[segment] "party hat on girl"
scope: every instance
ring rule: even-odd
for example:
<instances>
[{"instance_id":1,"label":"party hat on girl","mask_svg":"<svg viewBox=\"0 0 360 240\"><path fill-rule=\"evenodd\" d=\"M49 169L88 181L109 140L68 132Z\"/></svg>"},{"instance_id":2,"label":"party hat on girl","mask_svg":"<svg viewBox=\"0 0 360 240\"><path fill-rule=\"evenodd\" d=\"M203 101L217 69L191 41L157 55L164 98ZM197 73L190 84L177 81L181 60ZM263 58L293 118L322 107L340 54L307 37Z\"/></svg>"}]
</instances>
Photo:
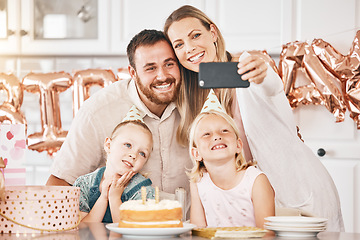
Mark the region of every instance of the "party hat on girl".
<instances>
[{"instance_id":1,"label":"party hat on girl","mask_svg":"<svg viewBox=\"0 0 360 240\"><path fill-rule=\"evenodd\" d=\"M134 105L133 105L128 112L122 121L122 122L129 121L139 121L144 123L143 119L143 115L141 114L139 109Z\"/></svg>"},{"instance_id":2,"label":"party hat on girl","mask_svg":"<svg viewBox=\"0 0 360 240\"><path fill-rule=\"evenodd\" d=\"M206 99L202 109L201 112L208 112L211 110L219 111L222 112L226 113L225 109L223 108L218 99L212 88L209 93L207 98Z\"/></svg>"}]
</instances>

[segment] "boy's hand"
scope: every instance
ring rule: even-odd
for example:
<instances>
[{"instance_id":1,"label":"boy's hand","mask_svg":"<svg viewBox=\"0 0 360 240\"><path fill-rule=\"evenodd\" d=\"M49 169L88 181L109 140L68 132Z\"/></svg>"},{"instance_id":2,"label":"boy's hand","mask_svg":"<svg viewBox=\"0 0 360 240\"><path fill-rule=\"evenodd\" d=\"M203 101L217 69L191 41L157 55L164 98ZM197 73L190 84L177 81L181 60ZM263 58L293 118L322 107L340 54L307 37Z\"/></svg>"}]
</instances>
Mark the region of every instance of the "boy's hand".
<instances>
[{"instance_id":1,"label":"boy's hand","mask_svg":"<svg viewBox=\"0 0 360 240\"><path fill-rule=\"evenodd\" d=\"M109 198L113 198L111 197L117 198L121 198L121 196L126 186L130 180L135 174L135 172L131 171L130 171L119 177L119 175L114 176L111 183L109 191Z\"/></svg>"}]
</instances>

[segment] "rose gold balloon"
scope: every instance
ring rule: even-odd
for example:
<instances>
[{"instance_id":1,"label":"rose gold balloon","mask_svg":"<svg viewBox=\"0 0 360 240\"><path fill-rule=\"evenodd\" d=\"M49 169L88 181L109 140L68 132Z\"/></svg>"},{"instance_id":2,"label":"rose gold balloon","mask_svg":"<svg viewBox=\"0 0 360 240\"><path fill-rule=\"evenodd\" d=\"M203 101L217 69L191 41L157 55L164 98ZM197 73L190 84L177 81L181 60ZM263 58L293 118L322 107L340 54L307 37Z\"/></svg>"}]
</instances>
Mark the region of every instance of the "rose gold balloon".
<instances>
[{"instance_id":1,"label":"rose gold balloon","mask_svg":"<svg viewBox=\"0 0 360 240\"><path fill-rule=\"evenodd\" d=\"M40 107L42 130L43 131L34 133L28 136L28 148L40 152L47 151L50 156L54 153L59 150L67 134L67 131L63 131L61 125L61 121L59 101L59 93L68 89L72 84L72 78L70 74L62 72L58 72L56 73L30 73L25 76L23 80L23 85L25 90L32 93L39 94L40 98Z\"/></svg>"},{"instance_id":2,"label":"rose gold balloon","mask_svg":"<svg viewBox=\"0 0 360 240\"><path fill-rule=\"evenodd\" d=\"M326 68L339 78L343 84L342 86L343 94L345 97L347 109L350 111L350 117L353 118L357 125L357 128L360 129L360 31L357 31L355 38L352 44L352 48L350 49L349 54L345 56L340 53L329 44L321 39L315 39L312 44L315 52Z\"/></svg>"},{"instance_id":3,"label":"rose gold balloon","mask_svg":"<svg viewBox=\"0 0 360 240\"><path fill-rule=\"evenodd\" d=\"M7 98L0 106L0 123L11 124L26 124L26 120L24 116L20 110L23 100L23 88L21 83L17 77L11 74L0 73L0 90L4 90L7 94Z\"/></svg>"},{"instance_id":4,"label":"rose gold balloon","mask_svg":"<svg viewBox=\"0 0 360 240\"><path fill-rule=\"evenodd\" d=\"M90 97L90 88L96 85L102 87L102 88L116 81L116 78L114 74L111 70L95 69L87 69L89 70L84 70L76 72L74 76L73 103L73 115L75 116L84 101Z\"/></svg>"},{"instance_id":5,"label":"rose gold balloon","mask_svg":"<svg viewBox=\"0 0 360 240\"><path fill-rule=\"evenodd\" d=\"M305 104L320 104L325 105L328 110L335 116L337 122L343 121L346 109L345 100L341 90L341 80L327 69L316 55L311 45L305 42L296 42L283 45L283 49L280 55L279 70L283 80L285 92L289 100L292 107L297 107L300 103ZM302 74L303 80L297 77Z\"/></svg>"}]
</instances>

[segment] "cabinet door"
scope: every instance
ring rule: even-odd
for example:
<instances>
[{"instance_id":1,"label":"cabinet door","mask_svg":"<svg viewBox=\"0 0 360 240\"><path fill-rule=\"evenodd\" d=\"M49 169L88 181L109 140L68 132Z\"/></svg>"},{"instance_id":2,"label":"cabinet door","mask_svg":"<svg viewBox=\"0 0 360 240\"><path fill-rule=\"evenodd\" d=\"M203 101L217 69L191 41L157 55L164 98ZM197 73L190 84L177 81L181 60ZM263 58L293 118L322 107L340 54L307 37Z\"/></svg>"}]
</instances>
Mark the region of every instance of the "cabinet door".
<instances>
[{"instance_id":1,"label":"cabinet door","mask_svg":"<svg viewBox=\"0 0 360 240\"><path fill-rule=\"evenodd\" d=\"M332 160L328 159L326 160L322 160L322 162L327 169L329 173L332 177L338 190L345 227L345 232L360 232L360 228L359 201L356 200L360 194L360 161L343 159L339 160Z\"/></svg>"},{"instance_id":2,"label":"cabinet door","mask_svg":"<svg viewBox=\"0 0 360 240\"><path fill-rule=\"evenodd\" d=\"M357 129L354 121L348 116L348 111L346 114L345 121L337 123L335 121L335 117L323 106L308 105L306 106L300 106L294 110L295 118L300 129L300 133L308 146L312 149L314 153L322 159L347 159L360 160L360 130Z\"/></svg>"},{"instance_id":3,"label":"cabinet door","mask_svg":"<svg viewBox=\"0 0 360 240\"><path fill-rule=\"evenodd\" d=\"M294 33L295 38L291 41L299 40L298 41L311 41L315 38L320 38L330 43L335 48L343 54L347 54L350 49L352 42L357 30L359 30L360 24L360 6L358 0L347 0L346 2L334 0L319 0L315 1L311 0L303 0L301 1L297 1L296 8L296 14L298 23L296 27L296 33ZM322 11L319 9L323 9L326 5L326 10Z\"/></svg>"},{"instance_id":4,"label":"cabinet door","mask_svg":"<svg viewBox=\"0 0 360 240\"><path fill-rule=\"evenodd\" d=\"M9 54L18 54L20 50L19 39L19 34L20 24L18 20L20 4L20 0L0 0L0 53L4 55Z\"/></svg>"},{"instance_id":5,"label":"cabinet door","mask_svg":"<svg viewBox=\"0 0 360 240\"><path fill-rule=\"evenodd\" d=\"M215 0L206 2L206 13L214 21L221 31L226 43L226 49L232 53L249 50L266 50L271 54L280 54L283 41L289 40L287 29L291 29L291 13L292 1L272 0L273 1L263 0L250 1L246 0Z\"/></svg>"},{"instance_id":6,"label":"cabinet door","mask_svg":"<svg viewBox=\"0 0 360 240\"><path fill-rule=\"evenodd\" d=\"M112 44L111 48L113 54L126 54L126 48L132 37L144 29L153 29L162 30L167 17L176 9L183 5L190 4L204 11L205 0L179 0L175 1L161 0L154 0L150 1L146 0L111 0L111 14L112 18L111 21L112 37L111 42Z\"/></svg>"},{"instance_id":7,"label":"cabinet door","mask_svg":"<svg viewBox=\"0 0 360 240\"><path fill-rule=\"evenodd\" d=\"M75 55L80 54L84 55L101 54L107 54L109 51L109 20L108 16L109 8L109 0L87 0L89 1L77 0L49 1L43 0L21 0L21 24L23 36L21 38L21 53L25 55L27 54L48 55L52 54L61 55L68 54Z\"/></svg>"},{"instance_id":8,"label":"cabinet door","mask_svg":"<svg viewBox=\"0 0 360 240\"><path fill-rule=\"evenodd\" d=\"M350 232L360 231L356 226L359 225L360 217L359 209L356 209L359 201L357 199L360 193L360 185L359 181L360 177L360 130L356 129L356 125L352 119L346 114L345 122L335 123L335 117L323 106L308 105L306 106L300 106L294 110L295 118L300 129L300 132L305 142L319 158L327 169L332 177L337 188L339 194L345 227L345 231Z\"/></svg>"}]
</instances>

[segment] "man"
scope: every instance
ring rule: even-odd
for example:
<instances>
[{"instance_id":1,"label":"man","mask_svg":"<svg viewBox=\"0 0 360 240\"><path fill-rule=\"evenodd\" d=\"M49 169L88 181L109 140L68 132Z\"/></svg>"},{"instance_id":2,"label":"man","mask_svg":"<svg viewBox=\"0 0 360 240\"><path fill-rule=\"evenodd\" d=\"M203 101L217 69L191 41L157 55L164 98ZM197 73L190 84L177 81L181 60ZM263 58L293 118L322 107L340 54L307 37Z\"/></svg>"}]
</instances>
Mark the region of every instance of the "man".
<instances>
[{"instance_id":1,"label":"man","mask_svg":"<svg viewBox=\"0 0 360 240\"><path fill-rule=\"evenodd\" d=\"M129 64L128 68L132 79L116 82L97 92L90 98L86 100L74 119L66 139L57 155L51 168L51 174L46 185L72 185L78 176L88 173L105 164L106 155L103 149L103 144L106 137L110 136L112 130L124 117L133 104L146 115L142 118L153 133L153 151L143 170L152 181L154 186L158 186L163 192L174 193L176 188L182 187L189 191L187 177L184 170L191 167L191 162L186 148L179 145L176 140L176 130L180 120L174 101L177 98L181 82L179 66L172 48L162 32L154 30L143 30L130 41L127 50Z\"/></svg>"}]
</instances>

